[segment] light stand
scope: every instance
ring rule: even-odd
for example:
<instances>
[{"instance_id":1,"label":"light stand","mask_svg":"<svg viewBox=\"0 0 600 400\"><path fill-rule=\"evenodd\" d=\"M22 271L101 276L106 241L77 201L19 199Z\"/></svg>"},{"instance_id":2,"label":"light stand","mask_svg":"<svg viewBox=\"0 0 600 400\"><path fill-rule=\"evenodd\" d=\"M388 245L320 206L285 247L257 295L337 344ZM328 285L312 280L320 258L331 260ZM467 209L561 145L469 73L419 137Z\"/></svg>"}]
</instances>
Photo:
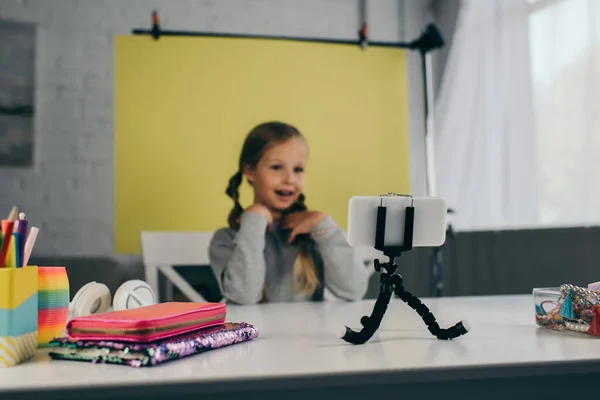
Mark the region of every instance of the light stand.
<instances>
[{"instance_id":1,"label":"light stand","mask_svg":"<svg viewBox=\"0 0 600 400\"><path fill-rule=\"evenodd\" d=\"M465 334L469 332L462 321L447 329L441 328L427 306L422 303L418 298L404 288L402 276L396 272L398 267L395 263L395 259L403 253L412 249L414 220L414 207L411 200L411 205L406 208L405 221L404 240L402 246L385 246L386 208L383 204L383 197L377 211L377 217L375 239L375 249L383 252L384 256L389 257L389 262L380 264L378 259L375 259L375 269L378 273L383 267L380 279L380 292L370 316L363 316L360 321L363 327L359 333L347 327L342 339L353 344L365 344L379 328L391 298L394 293L421 316L431 334L442 340L450 340Z\"/></svg>"},{"instance_id":2,"label":"light stand","mask_svg":"<svg viewBox=\"0 0 600 400\"><path fill-rule=\"evenodd\" d=\"M431 197L436 196L435 161L434 142L434 99L431 51L443 47L445 44L439 30L432 24L428 24L420 37L411 43L410 48L419 51L421 58L424 100L425 133L424 137L425 151L426 189L426 196ZM432 291L435 297L442 297L443 287L443 280L442 275L443 271L442 256L442 252L440 247L435 247L432 251L430 266L432 279Z\"/></svg>"}]
</instances>

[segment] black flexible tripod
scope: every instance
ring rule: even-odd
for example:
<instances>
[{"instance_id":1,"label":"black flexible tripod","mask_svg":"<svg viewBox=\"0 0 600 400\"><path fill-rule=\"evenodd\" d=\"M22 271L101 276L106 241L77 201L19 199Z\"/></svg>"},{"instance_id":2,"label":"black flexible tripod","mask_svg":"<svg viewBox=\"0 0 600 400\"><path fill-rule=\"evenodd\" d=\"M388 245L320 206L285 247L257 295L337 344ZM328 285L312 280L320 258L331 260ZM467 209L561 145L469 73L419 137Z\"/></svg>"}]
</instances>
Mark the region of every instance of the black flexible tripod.
<instances>
[{"instance_id":1,"label":"black flexible tripod","mask_svg":"<svg viewBox=\"0 0 600 400\"><path fill-rule=\"evenodd\" d=\"M346 331L342 339L353 344L364 344L372 337L379 327L386 311L390 300L394 293L420 315L430 332L440 340L450 340L465 334L468 332L462 321L447 329L441 328L427 306L422 303L418 298L404 288L402 276L396 272L398 267L395 263L395 258L400 257L402 253L412 249L414 221L414 208L412 204L406 208L404 239L403 246L384 246L385 237L386 209L382 202L377 211L376 235L374 248L383 252L384 256L389 257L389 262L381 263L375 258L375 269L378 273L383 267L385 271L381 274L380 283L380 292L370 316L363 316L360 321L363 327L360 332L355 332L346 326Z\"/></svg>"}]
</instances>

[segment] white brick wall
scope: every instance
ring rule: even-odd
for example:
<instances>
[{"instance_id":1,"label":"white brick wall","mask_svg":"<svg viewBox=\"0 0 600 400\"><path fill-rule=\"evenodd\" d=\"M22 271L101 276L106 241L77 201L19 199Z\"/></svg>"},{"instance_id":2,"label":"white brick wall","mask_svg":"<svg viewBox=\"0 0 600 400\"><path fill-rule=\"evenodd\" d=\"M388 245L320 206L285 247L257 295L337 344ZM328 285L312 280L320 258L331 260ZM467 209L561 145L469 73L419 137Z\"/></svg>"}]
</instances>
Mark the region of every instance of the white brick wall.
<instances>
[{"instance_id":1,"label":"white brick wall","mask_svg":"<svg viewBox=\"0 0 600 400\"><path fill-rule=\"evenodd\" d=\"M36 250L36 255L85 256L113 256L113 137L112 124L113 34L129 34L133 28L150 27L150 13L154 9L158 10L162 28L171 29L356 39L359 21L358 0L71 0L0 0L0 18L36 23L38 27L36 79L36 120L35 167L28 169L0 169L0 188L7 189L0 192L0 213L7 213L13 204L17 204L29 213L31 221L41 227L41 235ZM423 26L421 14L402 15L404 9L424 8L425 0L369 0L368 11L371 39L390 41L412 39ZM419 120L420 104L411 109L411 118ZM418 63L413 86L419 91Z\"/></svg>"}]
</instances>

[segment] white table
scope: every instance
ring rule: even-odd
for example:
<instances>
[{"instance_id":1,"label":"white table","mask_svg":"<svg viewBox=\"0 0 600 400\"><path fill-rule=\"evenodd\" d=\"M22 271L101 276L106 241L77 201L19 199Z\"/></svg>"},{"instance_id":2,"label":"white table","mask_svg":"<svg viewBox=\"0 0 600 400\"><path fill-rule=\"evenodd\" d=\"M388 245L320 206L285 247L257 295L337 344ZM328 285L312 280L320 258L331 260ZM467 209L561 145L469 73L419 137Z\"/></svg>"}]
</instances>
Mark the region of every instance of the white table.
<instances>
[{"instance_id":1,"label":"white table","mask_svg":"<svg viewBox=\"0 0 600 400\"><path fill-rule=\"evenodd\" d=\"M600 370L600 340L579 337L535 327L532 296L496 296L431 299L423 299L445 328L464 318L470 322L471 332L453 341L439 341L429 334L419 317L397 298L392 301L379 332L365 345L353 346L334 336L346 323L357 329L361 315L369 314L374 302L340 303L269 304L260 306L228 307L228 320L254 323L261 331L257 340L179 360L157 367L137 369L125 366L94 364L70 361L51 361L43 351L33 360L17 367L0 370L0 400L11 399L10 394L31 398L89 398L139 395L145 398L223 398L223 395L243 391L245 397L280 398L281 393L295 389L292 398L303 399L341 394L348 398L380 397L388 395L433 398L443 393L448 398L474 398L484 395L486 399L513 397L548 398L569 396L570 385L565 386L565 378L574 384L577 398L584 398L588 393L595 393L592 381Z\"/></svg>"}]
</instances>

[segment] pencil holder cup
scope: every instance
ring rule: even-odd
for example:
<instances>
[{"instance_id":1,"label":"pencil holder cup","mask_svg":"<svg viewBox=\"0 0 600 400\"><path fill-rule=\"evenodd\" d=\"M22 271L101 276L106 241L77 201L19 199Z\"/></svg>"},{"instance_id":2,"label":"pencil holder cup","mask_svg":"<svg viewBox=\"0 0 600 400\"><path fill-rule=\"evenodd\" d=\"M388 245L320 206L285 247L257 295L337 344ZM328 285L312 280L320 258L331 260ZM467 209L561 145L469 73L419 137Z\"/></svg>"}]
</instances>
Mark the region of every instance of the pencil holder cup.
<instances>
[{"instance_id":1,"label":"pencil holder cup","mask_svg":"<svg viewBox=\"0 0 600 400\"><path fill-rule=\"evenodd\" d=\"M535 317L537 325L545 328L583 336L600 338L600 292L598 292L568 284L559 287L545 288L534 288L533 293L535 308Z\"/></svg>"},{"instance_id":2,"label":"pencil holder cup","mask_svg":"<svg viewBox=\"0 0 600 400\"><path fill-rule=\"evenodd\" d=\"M38 318L38 273L37 266L27 266L20 268L0 268L0 368L14 366L34 356L37 350Z\"/></svg>"},{"instance_id":3,"label":"pencil holder cup","mask_svg":"<svg viewBox=\"0 0 600 400\"><path fill-rule=\"evenodd\" d=\"M69 282L65 266L38 266L38 287L39 291L38 300L38 333L37 344L39 348L48 347L49 343L52 339L62 337L64 332L68 316L68 312L70 296Z\"/></svg>"}]
</instances>

